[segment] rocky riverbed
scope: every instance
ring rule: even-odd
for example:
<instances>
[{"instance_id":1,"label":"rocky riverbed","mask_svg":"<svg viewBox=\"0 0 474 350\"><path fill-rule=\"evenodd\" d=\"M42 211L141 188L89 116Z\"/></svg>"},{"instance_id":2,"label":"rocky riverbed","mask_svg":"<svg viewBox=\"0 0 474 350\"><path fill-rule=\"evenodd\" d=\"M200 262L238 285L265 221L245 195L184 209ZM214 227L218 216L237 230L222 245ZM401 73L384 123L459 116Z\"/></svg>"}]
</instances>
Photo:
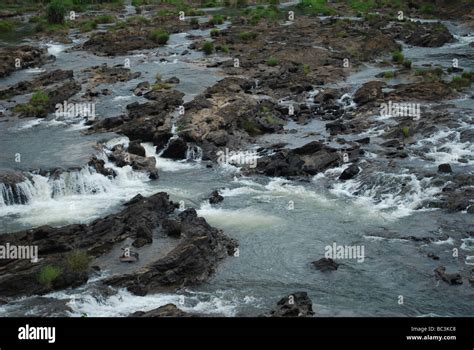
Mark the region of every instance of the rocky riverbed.
<instances>
[{"instance_id":1,"label":"rocky riverbed","mask_svg":"<svg viewBox=\"0 0 474 350\"><path fill-rule=\"evenodd\" d=\"M31 315L180 317L225 316L472 316L474 179L473 112L474 53L472 29L473 7L444 4L428 12L416 1L402 9L381 7L364 12L340 2L318 10L301 3L214 9L185 8L183 20L175 4L128 5L79 13L79 20L58 31L32 33L29 40L2 40L0 129L2 133L0 164L0 246L38 247L38 259L0 259L0 309L6 316ZM106 15L111 18L86 31L88 20ZM341 256L326 254L332 247L342 247ZM140 256L129 264L119 261L130 258L124 251ZM26 13L16 16L26 23Z\"/></svg>"}]
</instances>

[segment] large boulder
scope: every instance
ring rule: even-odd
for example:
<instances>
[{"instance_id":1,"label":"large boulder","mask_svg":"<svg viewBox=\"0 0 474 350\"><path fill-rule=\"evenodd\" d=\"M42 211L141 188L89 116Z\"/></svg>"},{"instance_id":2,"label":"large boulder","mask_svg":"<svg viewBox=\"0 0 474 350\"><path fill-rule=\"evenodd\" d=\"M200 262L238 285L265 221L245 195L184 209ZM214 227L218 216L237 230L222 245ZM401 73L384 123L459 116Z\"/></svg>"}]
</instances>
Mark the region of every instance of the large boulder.
<instances>
[{"instance_id":1,"label":"large boulder","mask_svg":"<svg viewBox=\"0 0 474 350\"><path fill-rule=\"evenodd\" d=\"M305 292L295 292L285 297L278 301L276 309L273 310L265 316L276 317L307 317L315 315L312 308L312 302L307 293Z\"/></svg>"}]
</instances>

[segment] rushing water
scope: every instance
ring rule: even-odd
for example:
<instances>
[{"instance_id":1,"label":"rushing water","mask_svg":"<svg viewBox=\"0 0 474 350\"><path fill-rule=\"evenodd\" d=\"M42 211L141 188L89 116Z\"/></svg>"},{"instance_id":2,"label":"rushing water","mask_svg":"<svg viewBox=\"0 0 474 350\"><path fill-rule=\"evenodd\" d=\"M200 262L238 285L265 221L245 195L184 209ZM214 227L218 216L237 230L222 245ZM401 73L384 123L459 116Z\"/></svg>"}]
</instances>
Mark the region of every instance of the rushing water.
<instances>
[{"instance_id":1,"label":"rushing water","mask_svg":"<svg viewBox=\"0 0 474 350\"><path fill-rule=\"evenodd\" d=\"M112 297L96 297L92 291L95 281L115 273L123 273L127 268L117 263L114 252L95 261L102 267L102 274L80 288L50 294L44 297L23 298L0 308L3 315L57 315L57 299L67 300L74 317L86 313L90 316L125 316L134 311L151 309L170 302L178 304L185 311L223 315L257 315L271 308L282 297L298 290L307 291L319 316L419 316L425 315L472 316L474 296L468 283L453 287L436 280L432 272L439 264L425 256L430 252L436 254L449 271L457 271L466 264L473 265L474 244L461 234L474 224L472 216L462 213L449 214L435 210L418 210L424 202L440 191L428 178L418 178L410 169L433 168L446 160L445 155L454 153L470 158L462 166L465 172L472 172L472 145L459 143L459 130L447 130L410 147L411 156L401 169L390 171L368 151L366 159L379 166L379 171L363 171L356 179L342 182L336 180L346 166L329 170L303 182L257 176L245 177L234 166L215 166L209 169L199 161L199 149L189 153L193 161L176 161L160 158L152 145L144 144L148 156L155 156L160 174L159 181L150 181L145 174L136 173L129 167L119 168L108 162L118 175L115 179L104 178L84 165L94 151L92 146L98 139L109 138L108 147L129 141L125 138L112 135L85 136L80 133L81 124L69 124L50 118L44 121L25 120L0 124L2 154L0 168L49 169L53 167L77 168L53 180L36 174L22 186L29 199L29 205L9 205L0 201L1 233L48 224L56 226L79 222L87 222L119 210L119 205L137 194L148 195L161 191L168 192L175 201L184 201L186 207L193 207L212 224L239 241L239 256L227 258L220 266L215 277L200 287L183 290L176 294L157 294L139 297L122 290ZM128 103L143 100L130 92L142 80L152 81L158 72L165 78L177 76L181 81L177 88L186 94L185 99L189 100L219 79L217 72L206 67L200 53L192 51L190 55L179 55L189 44L185 34L175 34L165 48L140 52L130 57L132 71L142 72L141 78L124 83L98 86L113 90L113 96L99 101L97 108L100 117L119 115ZM80 51L68 50L65 45L49 44L50 53L56 55L57 61L42 68L49 70L56 68L79 70L104 63L121 64L125 57L103 58ZM341 245L358 245L366 247L364 263L346 259L335 273L327 274L314 270L309 263L324 256L325 247L334 243ZM405 48L406 56L416 63L427 59L442 65L449 64L448 51L458 50L472 59L472 50L467 49L470 39L463 39L439 49ZM291 148L313 140L305 136L309 132L318 132L314 139L326 137L324 122L315 121L304 126L289 123L285 128L297 130L282 136ZM172 247L172 242L157 236L153 244L139 253L147 260L163 254ZM345 83L351 92L379 71L369 67L350 77ZM210 206L207 201L209 194L217 188L226 199L220 205ZM36 72L19 71L3 81L11 85ZM461 129L470 127L472 120L472 103L457 108L468 108ZM431 159L416 158L416 148L432 147ZM435 242L431 244L409 240L408 236L433 238ZM355 137L380 135L381 126ZM460 259L452 258L452 247L461 247ZM15 153L22 153L22 164L13 163ZM276 141L269 135L260 142L269 143ZM404 304L398 304L399 296L403 296ZM208 35L208 30L198 34Z\"/></svg>"}]
</instances>

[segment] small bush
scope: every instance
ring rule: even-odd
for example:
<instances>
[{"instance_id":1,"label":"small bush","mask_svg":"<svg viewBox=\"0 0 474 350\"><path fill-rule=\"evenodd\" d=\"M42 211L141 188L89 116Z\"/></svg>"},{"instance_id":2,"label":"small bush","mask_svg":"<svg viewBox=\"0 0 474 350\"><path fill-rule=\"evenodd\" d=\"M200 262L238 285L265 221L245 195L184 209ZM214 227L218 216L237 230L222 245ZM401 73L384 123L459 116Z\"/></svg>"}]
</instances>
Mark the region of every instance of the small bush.
<instances>
[{"instance_id":1,"label":"small bush","mask_svg":"<svg viewBox=\"0 0 474 350\"><path fill-rule=\"evenodd\" d=\"M97 29L97 22L96 22L93 20L89 20L85 21L80 24L80 28L82 32L86 32L93 31L91 30Z\"/></svg>"},{"instance_id":2,"label":"small bush","mask_svg":"<svg viewBox=\"0 0 474 350\"><path fill-rule=\"evenodd\" d=\"M392 61L396 63L402 63L404 60L404 56L401 51L396 51L392 53Z\"/></svg>"},{"instance_id":3,"label":"small bush","mask_svg":"<svg viewBox=\"0 0 474 350\"><path fill-rule=\"evenodd\" d=\"M410 131L409 127L402 127L401 132L402 130L403 137L408 138L410 135Z\"/></svg>"},{"instance_id":4,"label":"small bush","mask_svg":"<svg viewBox=\"0 0 474 350\"><path fill-rule=\"evenodd\" d=\"M455 89L458 90L460 90L471 85L471 80L466 77L460 76L456 76L454 77L453 77L450 83L450 86Z\"/></svg>"},{"instance_id":5,"label":"small bush","mask_svg":"<svg viewBox=\"0 0 474 350\"><path fill-rule=\"evenodd\" d=\"M46 10L47 14L48 23L53 24L64 24L65 20L65 17L67 9L73 5L69 1L59 0L54 0L52 1L51 1Z\"/></svg>"},{"instance_id":6,"label":"small bush","mask_svg":"<svg viewBox=\"0 0 474 350\"><path fill-rule=\"evenodd\" d=\"M303 71L304 75L309 75L311 71L311 67L307 64L304 64L303 67Z\"/></svg>"},{"instance_id":7,"label":"small bush","mask_svg":"<svg viewBox=\"0 0 474 350\"><path fill-rule=\"evenodd\" d=\"M87 253L83 251L73 251L66 255L66 266L70 271L80 273L84 273L88 270L90 261L91 260Z\"/></svg>"},{"instance_id":8,"label":"small bush","mask_svg":"<svg viewBox=\"0 0 474 350\"><path fill-rule=\"evenodd\" d=\"M395 77L395 72L393 71L388 71L384 72L384 78L387 79L391 79Z\"/></svg>"},{"instance_id":9,"label":"small bush","mask_svg":"<svg viewBox=\"0 0 474 350\"><path fill-rule=\"evenodd\" d=\"M114 22L114 18L110 15L101 15L95 18L95 22L99 24L106 24Z\"/></svg>"},{"instance_id":10,"label":"small bush","mask_svg":"<svg viewBox=\"0 0 474 350\"><path fill-rule=\"evenodd\" d=\"M50 265L43 267L40 271L37 279L39 283L48 288L51 288L53 282L61 275L62 271L62 269L58 267Z\"/></svg>"},{"instance_id":11,"label":"small bush","mask_svg":"<svg viewBox=\"0 0 474 350\"><path fill-rule=\"evenodd\" d=\"M410 60L404 60L403 65L405 68L410 69L411 69L412 65L412 61Z\"/></svg>"},{"instance_id":12,"label":"small bush","mask_svg":"<svg viewBox=\"0 0 474 350\"><path fill-rule=\"evenodd\" d=\"M239 38L243 41L247 41L246 42L253 40L255 40L257 36L257 33L253 32L249 32L245 31L246 32L242 32L239 34Z\"/></svg>"},{"instance_id":13,"label":"small bush","mask_svg":"<svg viewBox=\"0 0 474 350\"><path fill-rule=\"evenodd\" d=\"M159 29L160 30L155 30L151 32L150 37L150 39L157 43L161 45L165 45L168 41L169 39L169 35L166 31Z\"/></svg>"},{"instance_id":14,"label":"small bush","mask_svg":"<svg viewBox=\"0 0 474 350\"><path fill-rule=\"evenodd\" d=\"M11 32L13 30L14 26L14 25L11 21L1 20L0 23L0 32Z\"/></svg>"},{"instance_id":15,"label":"small bush","mask_svg":"<svg viewBox=\"0 0 474 350\"><path fill-rule=\"evenodd\" d=\"M270 57L266 62L267 65L271 67L277 66L279 62L277 58L273 57Z\"/></svg>"},{"instance_id":16,"label":"small bush","mask_svg":"<svg viewBox=\"0 0 474 350\"><path fill-rule=\"evenodd\" d=\"M46 105L49 103L49 96L45 93L41 91L36 91L32 96L29 103L35 106Z\"/></svg>"},{"instance_id":17,"label":"small bush","mask_svg":"<svg viewBox=\"0 0 474 350\"><path fill-rule=\"evenodd\" d=\"M224 17L221 15L214 15L210 21L209 22L210 24L215 25L223 24L224 22Z\"/></svg>"},{"instance_id":18,"label":"small bush","mask_svg":"<svg viewBox=\"0 0 474 350\"><path fill-rule=\"evenodd\" d=\"M214 46L212 42L208 41L207 41L203 43L202 47L202 51L207 55L209 55L213 53L214 51Z\"/></svg>"},{"instance_id":19,"label":"small bush","mask_svg":"<svg viewBox=\"0 0 474 350\"><path fill-rule=\"evenodd\" d=\"M219 51L224 53L228 53L229 51L229 47L226 45L221 45L216 47L216 51Z\"/></svg>"},{"instance_id":20,"label":"small bush","mask_svg":"<svg viewBox=\"0 0 474 350\"><path fill-rule=\"evenodd\" d=\"M193 26L199 25L199 22L197 18L191 18L189 24Z\"/></svg>"}]
</instances>

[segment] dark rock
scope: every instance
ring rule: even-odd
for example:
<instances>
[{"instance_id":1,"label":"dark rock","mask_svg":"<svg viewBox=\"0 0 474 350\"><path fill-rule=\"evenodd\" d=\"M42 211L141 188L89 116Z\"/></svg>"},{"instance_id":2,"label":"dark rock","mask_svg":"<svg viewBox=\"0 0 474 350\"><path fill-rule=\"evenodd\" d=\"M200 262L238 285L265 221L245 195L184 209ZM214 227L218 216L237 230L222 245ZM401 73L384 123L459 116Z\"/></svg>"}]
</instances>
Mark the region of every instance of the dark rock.
<instances>
[{"instance_id":1,"label":"dark rock","mask_svg":"<svg viewBox=\"0 0 474 350\"><path fill-rule=\"evenodd\" d=\"M181 233L182 229L180 221L176 220L166 219L161 224L164 235L165 234L168 236L177 238L181 236Z\"/></svg>"},{"instance_id":2,"label":"dark rock","mask_svg":"<svg viewBox=\"0 0 474 350\"><path fill-rule=\"evenodd\" d=\"M452 169L450 165L451 164L445 163L444 164L440 164L438 167L438 172L441 173L452 173Z\"/></svg>"},{"instance_id":3,"label":"dark rock","mask_svg":"<svg viewBox=\"0 0 474 350\"><path fill-rule=\"evenodd\" d=\"M443 266L439 266L434 270L437 278L441 279L442 280L451 285L458 285L463 283L461 275L458 273L446 273L446 268Z\"/></svg>"},{"instance_id":4,"label":"dark rock","mask_svg":"<svg viewBox=\"0 0 474 350\"><path fill-rule=\"evenodd\" d=\"M307 317L315 315L312 308L312 302L307 293L305 292L296 292L281 299L277 304L277 308L269 313L267 316L274 317Z\"/></svg>"},{"instance_id":5,"label":"dark rock","mask_svg":"<svg viewBox=\"0 0 474 350\"><path fill-rule=\"evenodd\" d=\"M134 141L130 141L128 148L128 152L142 157L146 157L146 153L145 148L141 145L139 141L135 140Z\"/></svg>"},{"instance_id":6,"label":"dark rock","mask_svg":"<svg viewBox=\"0 0 474 350\"><path fill-rule=\"evenodd\" d=\"M333 260L334 259L328 258L322 258L318 260L311 263L318 270L324 272L337 270L339 266L340 265Z\"/></svg>"},{"instance_id":7,"label":"dark rock","mask_svg":"<svg viewBox=\"0 0 474 350\"><path fill-rule=\"evenodd\" d=\"M143 312L145 311L139 311L132 313L134 314L129 315L129 317L190 317L191 315L183 311L176 307L176 305L172 304L167 304L154 309L149 311Z\"/></svg>"},{"instance_id":8,"label":"dark rock","mask_svg":"<svg viewBox=\"0 0 474 350\"><path fill-rule=\"evenodd\" d=\"M355 164L353 164L351 165L343 171L339 177L340 180L348 180L354 178L359 172L360 171L358 166Z\"/></svg>"},{"instance_id":9,"label":"dark rock","mask_svg":"<svg viewBox=\"0 0 474 350\"><path fill-rule=\"evenodd\" d=\"M216 190L212 192L209 198L209 203L211 204L215 204L223 201L224 199L225 198L221 195L220 195L219 191Z\"/></svg>"},{"instance_id":10,"label":"dark rock","mask_svg":"<svg viewBox=\"0 0 474 350\"><path fill-rule=\"evenodd\" d=\"M353 100L358 104L362 105L379 100L383 98L383 94L382 89L386 84L380 81L371 81L364 84L355 92Z\"/></svg>"},{"instance_id":11,"label":"dark rock","mask_svg":"<svg viewBox=\"0 0 474 350\"><path fill-rule=\"evenodd\" d=\"M163 152L160 156L164 158L179 159L186 159L186 155L188 147L186 141L179 137L170 140L167 147Z\"/></svg>"}]
</instances>

